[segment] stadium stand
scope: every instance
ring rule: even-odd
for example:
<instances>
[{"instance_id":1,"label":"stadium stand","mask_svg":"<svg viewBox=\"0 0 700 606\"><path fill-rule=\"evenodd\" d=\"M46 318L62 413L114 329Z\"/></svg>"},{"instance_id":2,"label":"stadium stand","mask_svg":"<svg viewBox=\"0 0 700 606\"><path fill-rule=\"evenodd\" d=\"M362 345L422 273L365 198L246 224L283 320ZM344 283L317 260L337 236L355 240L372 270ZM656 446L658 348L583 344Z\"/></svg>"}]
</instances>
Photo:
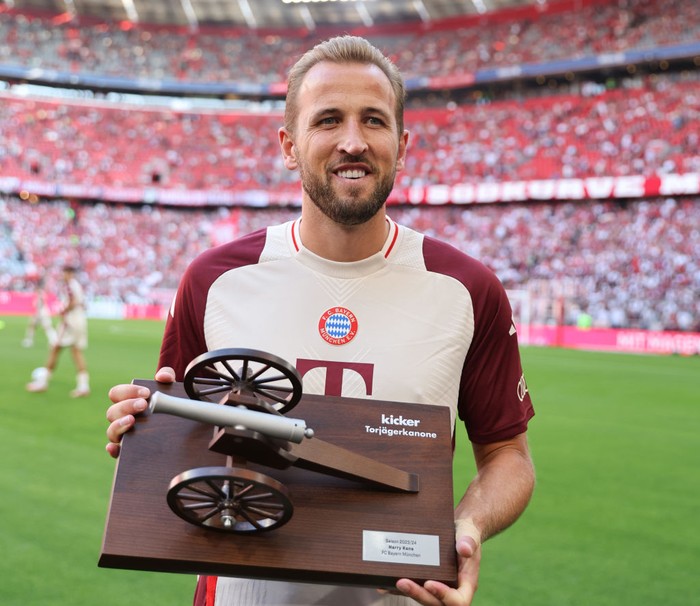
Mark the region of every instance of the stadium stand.
<instances>
[{"instance_id":1,"label":"stadium stand","mask_svg":"<svg viewBox=\"0 0 700 606\"><path fill-rule=\"evenodd\" d=\"M486 69L573 59L604 53L608 55L633 50L639 51L698 42L700 35L700 7L695 0L675 0L672 5L656 0L631 0L621 3L603 0L575 3L552 3L549 12L534 13L515 22L507 16L456 19L424 27L420 23L409 26L375 28L360 32L388 53L401 67L407 78L431 76L452 78ZM63 16L31 15L5 10L0 18L0 64L64 72L135 78L161 81L282 83L293 59L316 41L317 34L310 32L259 32L212 27L202 28L196 33L184 29L82 20L77 23ZM558 4L570 10L557 9Z\"/></svg>"},{"instance_id":2,"label":"stadium stand","mask_svg":"<svg viewBox=\"0 0 700 606\"><path fill-rule=\"evenodd\" d=\"M546 325L557 320L552 303L558 295L567 297L566 324L575 324L582 309L592 316L594 326L671 330L700 331L700 225L698 196L627 202L616 202L459 206L390 208L390 215L396 220L445 240L490 265L509 290L531 289L537 302L531 321ZM225 230L224 238L297 216L294 208L262 209L179 209L135 205L89 204L79 206L76 218L68 201L55 201L33 204L6 196L0 202L3 232L9 234L0 265L0 290L30 290L26 268L59 267L64 261L79 258L86 277L87 294L91 299L149 304L167 302L184 268L195 255L219 241L218 230Z\"/></svg>"},{"instance_id":3,"label":"stadium stand","mask_svg":"<svg viewBox=\"0 0 700 606\"><path fill-rule=\"evenodd\" d=\"M406 124L414 137L407 167L397 185L405 190L415 185L658 174L700 172L700 149L697 123L700 116L700 71L676 77L661 75L627 80L621 87L596 93L564 94L438 109L415 109L407 111ZM148 188L252 192L284 188L293 201L297 189L295 176L284 169L277 151L276 130L280 124L280 114L263 115L241 112L190 112L93 101L22 99L0 95L1 171L18 179L59 184L81 184L83 188Z\"/></svg>"},{"instance_id":4,"label":"stadium stand","mask_svg":"<svg viewBox=\"0 0 700 606\"><path fill-rule=\"evenodd\" d=\"M693 0L681 0L672 7L656 0L631 0L622 4L591 1L576 12L559 12L517 21L496 17L487 29L470 22L377 31L367 36L390 53L410 79L407 123L413 144L389 214L395 219L449 241L493 268L509 290L527 290L533 299L532 322L576 324L584 312L595 326L700 332L700 69L700 6ZM51 16L25 15L9 10L0 12L0 251L0 291L30 291L38 269L59 268L65 261L79 260L91 300L166 305L185 266L198 252L225 239L295 216L299 184L280 162L275 133L282 119L276 99L289 60L314 42L312 35L234 32L208 28L196 33L156 27L103 23L51 23ZM455 188L467 184L560 183L619 178L641 179L633 193L591 195L590 187L580 196L531 195L492 199L506 204L456 204ZM70 78L87 74L119 78L110 82L130 90L136 81L157 81L159 85L243 82L247 101L115 94L106 86L69 91ZM554 67L602 54L612 63L572 74ZM61 88L31 86L18 82L31 72L35 85L53 79ZM432 189L451 188L441 204L429 204ZM515 68L545 66L527 82ZM629 64L633 52L646 53L654 60ZM664 187L664 177L673 177L676 185Z\"/></svg>"}]
</instances>

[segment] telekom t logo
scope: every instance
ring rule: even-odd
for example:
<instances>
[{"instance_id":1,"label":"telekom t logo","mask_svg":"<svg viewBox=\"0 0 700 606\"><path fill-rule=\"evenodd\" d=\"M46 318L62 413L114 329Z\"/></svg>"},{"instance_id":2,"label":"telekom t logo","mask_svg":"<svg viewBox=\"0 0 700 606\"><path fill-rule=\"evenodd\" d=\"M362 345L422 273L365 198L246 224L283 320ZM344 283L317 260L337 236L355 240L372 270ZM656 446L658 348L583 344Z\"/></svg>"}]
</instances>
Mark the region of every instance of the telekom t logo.
<instances>
[{"instance_id":1,"label":"telekom t logo","mask_svg":"<svg viewBox=\"0 0 700 606\"><path fill-rule=\"evenodd\" d=\"M371 397L372 393L373 374L374 364L317 360L305 359L297 359L296 369L302 377L308 372L316 368L326 368L326 378L324 391L324 395L329 396L342 396L342 390L343 374L346 370L351 371L359 375L363 379L366 389L366 395Z\"/></svg>"}]
</instances>

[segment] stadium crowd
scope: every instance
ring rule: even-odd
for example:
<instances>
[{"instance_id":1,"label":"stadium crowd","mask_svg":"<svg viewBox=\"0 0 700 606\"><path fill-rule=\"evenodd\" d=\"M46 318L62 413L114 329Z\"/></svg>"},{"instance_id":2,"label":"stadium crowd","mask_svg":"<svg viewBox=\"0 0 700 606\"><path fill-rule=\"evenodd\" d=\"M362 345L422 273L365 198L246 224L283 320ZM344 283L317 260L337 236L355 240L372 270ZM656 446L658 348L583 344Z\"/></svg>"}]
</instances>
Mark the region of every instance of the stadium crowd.
<instances>
[{"instance_id":1,"label":"stadium crowd","mask_svg":"<svg viewBox=\"0 0 700 606\"><path fill-rule=\"evenodd\" d=\"M82 100L17 95L8 87L0 91L0 192L0 290L32 291L38 277L47 271L49 288L62 264L78 262L88 300L167 305L189 260L213 244L298 215L292 207L177 209L157 205L49 200L25 192L15 197L12 182L27 184L78 184L84 188L161 189L179 191L274 191L290 197L299 192L298 176L282 166L276 136L281 114L227 109L183 109L183 105L118 104L99 91ZM700 196L627 201L543 202L465 206L391 206L390 215L398 221L448 241L491 266L508 289L530 292L533 323L576 323L582 313L590 317L594 326L700 331ZM412 134L406 169L397 175L398 189L424 185L700 172L700 69L682 71L632 74L628 78L579 80L548 94L516 87L495 99L464 103L454 94L410 97L405 124ZM283 82L290 61L315 41L313 33L281 35L207 28L194 32L168 28L32 17L7 10L0 11L0 65L143 79L268 84ZM537 19L495 20L486 28L470 22L366 35L376 44L389 52L406 76L457 79L480 70L700 42L700 4L695 1L628 0L613 3L591 0L572 12L544 12Z\"/></svg>"},{"instance_id":2,"label":"stadium crowd","mask_svg":"<svg viewBox=\"0 0 700 606\"><path fill-rule=\"evenodd\" d=\"M0 64L66 72L154 80L174 80L190 82L250 82L271 84L283 82L292 60L317 40L315 32L280 33L204 26L195 32L185 28L159 27L67 19L66 15L54 16L31 16L0 10ZM389 29L380 34L369 31L366 36L395 60L407 77L457 77L486 69L545 62L697 42L700 38L700 5L694 0L677 0L671 3L660 0L627 0L618 3L599 0L580 3L575 10L561 12L554 5L534 18L519 19L517 23L505 20L489 22L489 27L483 27L483 20L472 19L425 27L417 23L413 29Z\"/></svg>"},{"instance_id":3,"label":"stadium crowd","mask_svg":"<svg viewBox=\"0 0 700 606\"><path fill-rule=\"evenodd\" d=\"M514 98L479 104L447 102L440 107L408 110L407 124L413 134L408 164L396 185L407 189L415 185L700 172L700 135L695 127L700 117L700 69L679 72L631 77L611 88L590 82L571 85L568 92L540 97L523 91ZM106 102L26 98L0 91L0 175L37 183L79 183L82 187L155 188L175 190L296 192L296 177L282 168L274 135L280 116L228 111L189 111ZM75 23L62 17L31 17L9 10L0 12L0 64L148 78L214 82L240 79L251 83L283 82L287 66L280 59L293 58L314 40L297 35L265 35L247 30L205 29L196 32L143 25L129 28L117 23ZM628 0L619 3L587 2L572 11L543 12L539 17L515 21L504 18L481 28L471 20L445 34L446 25L384 34L377 43L393 50L392 54L406 75L457 76L479 69L656 47L700 41L700 5L693 0L680 0L672 6L658 0ZM426 100L409 98L409 104L424 105Z\"/></svg>"},{"instance_id":4,"label":"stadium crowd","mask_svg":"<svg viewBox=\"0 0 700 606\"><path fill-rule=\"evenodd\" d=\"M652 76L628 80L618 89L526 99L497 101L480 105L463 105L440 109L416 109L407 111L406 126L413 133L407 167L399 176L398 186L546 179L700 172L700 71L678 76ZM179 190L258 190L297 191L296 175L284 169L277 151L276 132L281 116L233 112L189 112L93 102L85 103L0 97L0 172L24 180L54 183L79 183L85 187L154 187Z\"/></svg>"},{"instance_id":5,"label":"stadium crowd","mask_svg":"<svg viewBox=\"0 0 700 606\"><path fill-rule=\"evenodd\" d=\"M532 323L550 323L560 320L552 303L560 297L565 301L565 323L575 325L581 312L592 316L593 326L700 331L700 197L683 197L626 202L556 203L431 207L390 206L390 215L398 221L445 240L488 264L510 290L529 290L533 302ZM100 204L71 204L67 201L28 202L4 195L0 200L0 211L3 249L0 258L0 290L31 290L34 277L46 267L55 275L65 261L79 261L86 293L89 299L167 304L185 267L197 253L227 238L298 216L298 208L182 210L148 206Z\"/></svg>"}]
</instances>

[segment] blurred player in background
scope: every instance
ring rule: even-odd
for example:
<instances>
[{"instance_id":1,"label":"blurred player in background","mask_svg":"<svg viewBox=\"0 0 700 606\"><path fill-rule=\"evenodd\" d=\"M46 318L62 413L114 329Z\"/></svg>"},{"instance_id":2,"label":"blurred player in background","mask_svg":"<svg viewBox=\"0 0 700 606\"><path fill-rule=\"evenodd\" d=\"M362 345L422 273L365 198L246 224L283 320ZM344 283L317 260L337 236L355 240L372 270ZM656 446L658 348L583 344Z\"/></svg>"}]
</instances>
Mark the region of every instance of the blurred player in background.
<instances>
[{"instance_id":1,"label":"blurred player in background","mask_svg":"<svg viewBox=\"0 0 700 606\"><path fill-rule=\"evenodd\" d=\"M28 323L22 345L27 348L32 347L34 343L35 334L38 326L42 326L48 342L51 347L56 343L56 332L53 325L50 310L46 300L45 279L43 275L38 278L34 298L34 312Z\"/></svg>"},{"instance_id":2,"label":"blurred player in background","mask_svg":"<svg viewBox=\"0 0 700 606\"><path fill-rule=\"evenodd\" d=\"M84 397L90 394L88 369L84 354L88 341L87 319L83 289L76 277L77 268L67 264L63 269L63 291L61 295L63 305L59 313L60 317L56 335L45 366L37 368L32 372L32 381L25 386L28 392L42 392L47 390L51 376L56 367L61 352L66 348L70 348L76 369L76 388L70 392L71 397Z\"/></svg>"}]
</instances>

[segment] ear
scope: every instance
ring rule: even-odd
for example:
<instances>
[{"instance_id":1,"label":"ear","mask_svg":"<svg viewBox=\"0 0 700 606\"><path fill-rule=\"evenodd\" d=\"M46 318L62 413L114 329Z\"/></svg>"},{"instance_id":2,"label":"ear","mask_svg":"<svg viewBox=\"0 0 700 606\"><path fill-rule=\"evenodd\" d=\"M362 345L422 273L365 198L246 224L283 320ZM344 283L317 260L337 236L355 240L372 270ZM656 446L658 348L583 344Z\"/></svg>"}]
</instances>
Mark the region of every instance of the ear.
<instances>
[{"instance_id":1,"label":"ear","mask_svg":"<svg viewBox=\"0 0 700 606\"><path fill-rule=\"evenodd\" d=\"M397 171L403 170L405 166L406 153L408 145L409 135L409 130L404 130L400 138L396 166Z\"/></svg>"},{"instance_id":2,"label":"ear","mask_svg":"<svg viewBox=\"0 0 700 606\"><path fill-rule=\"evenodd\" d=\"M290 170L296 170L298 166L294 150L294 143L290 133L283 127L278 130L278 136L285 167Z\"/></svg>"}]
</instances>

